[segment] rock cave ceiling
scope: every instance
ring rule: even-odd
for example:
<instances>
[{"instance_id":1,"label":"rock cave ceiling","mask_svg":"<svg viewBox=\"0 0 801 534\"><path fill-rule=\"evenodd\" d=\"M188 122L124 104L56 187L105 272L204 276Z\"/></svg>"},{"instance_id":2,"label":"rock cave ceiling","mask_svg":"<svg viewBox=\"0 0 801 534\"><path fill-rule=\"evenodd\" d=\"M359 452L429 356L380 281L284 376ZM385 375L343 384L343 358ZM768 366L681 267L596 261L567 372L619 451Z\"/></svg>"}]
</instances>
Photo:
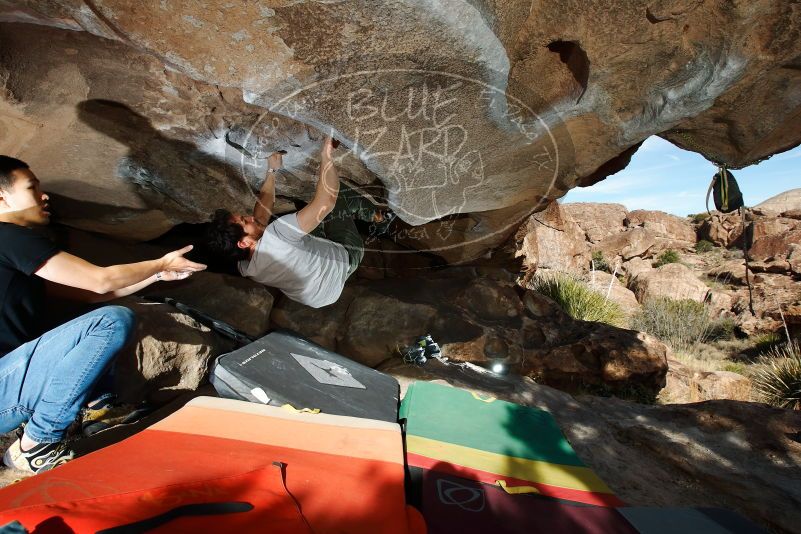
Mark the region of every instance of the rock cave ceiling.
<instances>
[{"instance_id":1,"label":"rock cave ceiling","mask_svg":"<svg viewBox=\"0 0 801 534\"><path fill-rule=\"evenodd\" d=\"M308 200L314 191L318 145L323 134L331 131L342 143L336 154L344 180L383 194L405 222L422 229L416 247L427 247L437 240L477 243L448 258L455 261L486 252L508 238L523 218L574 187L590 185L623 168L644 139L655 134L715 161L741 167L800 144L801 134L801 3L760 0L539 1L529 0L372 0L368 1L308 0L230 1L216 0L0 0L0 152L27 160L52 193L61 219L70 225L136 241L157 237L179 222L202 222L218 207L250 211L268 153L281 148L288 151L277 187L280 211L292 210L294 200ZM443 238L441 220L460 213Z\"/></svg>"}]
</instances>

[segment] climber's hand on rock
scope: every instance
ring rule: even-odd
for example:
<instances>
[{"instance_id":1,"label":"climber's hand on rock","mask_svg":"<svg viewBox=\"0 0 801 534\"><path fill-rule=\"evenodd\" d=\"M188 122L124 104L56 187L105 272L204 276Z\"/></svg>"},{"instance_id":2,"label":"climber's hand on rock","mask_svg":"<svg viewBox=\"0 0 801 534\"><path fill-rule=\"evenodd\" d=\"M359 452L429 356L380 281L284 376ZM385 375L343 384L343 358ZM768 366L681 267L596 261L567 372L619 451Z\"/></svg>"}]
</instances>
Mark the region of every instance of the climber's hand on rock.
<instances>
[{"instance_id":1,"label":"climber's hand on rock","mask_svg":"<svg viewBox=\"0 0 801 534\"><path fill-rule=\"evenodd\" d=\"M281 169L283 165L283 152L275 152L269 156L267 161L268 165L268 169L275 170Z\"/></svg>"}]
</instances>

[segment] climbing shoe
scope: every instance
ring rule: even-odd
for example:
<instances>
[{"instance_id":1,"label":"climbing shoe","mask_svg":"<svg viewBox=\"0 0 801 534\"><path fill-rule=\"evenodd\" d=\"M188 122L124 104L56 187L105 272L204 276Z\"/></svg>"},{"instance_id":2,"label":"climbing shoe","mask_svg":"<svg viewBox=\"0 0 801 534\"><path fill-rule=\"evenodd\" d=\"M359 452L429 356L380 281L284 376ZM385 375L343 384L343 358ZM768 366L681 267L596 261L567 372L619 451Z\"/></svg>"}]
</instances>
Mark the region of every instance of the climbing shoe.
<instances>
[{"instance_id":1,"label":"climbing shoe","mask_svg":"<svg viewBox=\"0 0 801 534\"><path fill-rule=\"evenodd\" d=\"M49 443L39 443L31 449L27 451L23 451L21 447L21 439L16 439L5 453L3 457L3 462L7 467L21 471L32 473L38 473L52 469L65 463L75 458L75 453L69 448L65 442Z\"/></svg>"},{"instance_id":2,"label":"climbing shoe","mask_svg":"<svg viewBox=\"0 0 801 534\"><path fill-rule=\"evenodd\" d=\"M87 437L116 426L136 423L144 417L153 411L153 408L145 403L137 405L123 404L116 404L107 402L99 406L84 409L81 418L81 433Z\"/></svg>"},{"instance_id":3,"label":"climbing shoe","mask_svg":"<svg viewBox=\"0 0 801 534\"><path fill-rule=\"evenodd\" d=\"M424 353L427 358L441 358L441 350L439 345L435 342L430 334L416 338L416 344L424 348Z\"/></svg>"},{"instance_id":4,"label":"climbing shoe","mask_svg":"<svg viewBox=\"0 0 801 534\"><path fill-rule=\"evenodd\" d=\"M405 363L415 365L424 365L427 361L424 348L416 344L407 347L400 350L401 355Z\"/></svg>"},{"instance_id":5,"label":"climbing shoe","mask_svg":"<svg viewBox=\"0 0 801 534\"><path fill-rule=\"evenodd\" d=\"M381 213L382 217L381 221L369 223L369 237L374 238L380 237L387 234L391 225L397 217L395 213L389 210L382 210L377 213Z\"/></svg>"}]
</instances>

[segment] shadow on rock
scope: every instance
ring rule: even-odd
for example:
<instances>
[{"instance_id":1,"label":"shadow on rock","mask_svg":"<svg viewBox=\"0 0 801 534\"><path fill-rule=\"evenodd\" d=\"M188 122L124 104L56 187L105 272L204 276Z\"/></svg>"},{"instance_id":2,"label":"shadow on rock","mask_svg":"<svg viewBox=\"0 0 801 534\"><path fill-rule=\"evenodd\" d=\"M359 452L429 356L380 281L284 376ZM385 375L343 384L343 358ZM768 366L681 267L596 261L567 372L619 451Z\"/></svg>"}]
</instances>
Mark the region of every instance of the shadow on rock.
<instances>
[{"instance_id":1,"label":"shadow on rock","mask_svg":"<svg viewBox=\"0 0 801 534\"><path fill-rule=\"evenodd\" d=\"M77 107L79 119L94 129L129 147L129 154L118 162L117 175L137 188L137 192L149 208L159 210L188 222L202 222L207 220L216 208L223 207L237 211L251 208L246 206L253 198L253 193L239 169L201 150L191 143L169 138L155 129L149 120L125 105L114 101L97 99L82 101Z\"/></svg>"}]
</instances>

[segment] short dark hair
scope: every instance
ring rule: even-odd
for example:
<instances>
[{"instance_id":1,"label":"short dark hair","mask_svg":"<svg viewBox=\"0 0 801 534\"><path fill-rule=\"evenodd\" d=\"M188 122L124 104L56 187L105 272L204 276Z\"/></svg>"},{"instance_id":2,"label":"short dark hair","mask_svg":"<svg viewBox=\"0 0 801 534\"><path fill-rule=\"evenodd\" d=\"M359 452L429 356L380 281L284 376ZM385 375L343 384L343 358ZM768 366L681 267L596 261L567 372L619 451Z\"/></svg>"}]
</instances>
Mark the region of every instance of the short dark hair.
<instances>
[{"instance_id":1,"label":"short dark hair","mask_svg":"<svg viewBox=\"0 0 801 534\"><path fill-rule=\"evenodd\" d=\"M210 254L221 260L237 262L248 258L248 250L238 247L238 243L245 235L245 229L239 224L231 222L232 213L224 209L217 209L207 228L205 234L205 247Z\"/></svg>"},{"instance_id":2,"label":"short dark hair","mask_svg":"<svg viewBox=\"0 0 801 534\"><path fill-rule=\"evenodd\" d=\"M8 156L0 155L0 189L6 190L10 189L13 184L13 178L11 174L12 171L23 169L29 169L28 164L18 159Z\"/></svg>"}]
</instances>

